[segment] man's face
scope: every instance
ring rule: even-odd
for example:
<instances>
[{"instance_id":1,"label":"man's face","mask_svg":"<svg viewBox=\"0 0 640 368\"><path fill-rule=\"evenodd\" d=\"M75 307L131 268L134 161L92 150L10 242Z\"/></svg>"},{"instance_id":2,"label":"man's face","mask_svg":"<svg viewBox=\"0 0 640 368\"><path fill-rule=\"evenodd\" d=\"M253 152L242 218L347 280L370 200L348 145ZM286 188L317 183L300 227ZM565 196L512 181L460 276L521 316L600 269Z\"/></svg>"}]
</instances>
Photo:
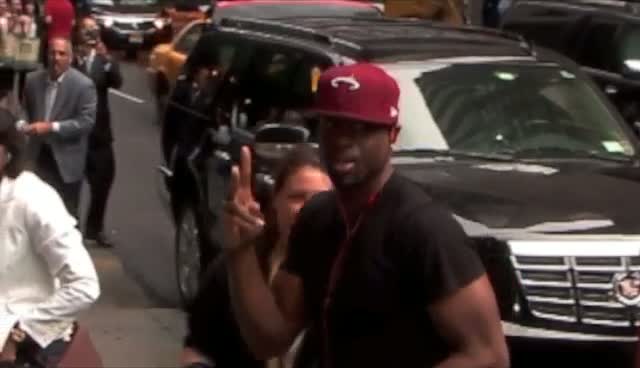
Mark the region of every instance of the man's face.
<instances>
[{"instance_id":1,"label":"man's face","mask_svg":"<svg viewBox=\"0 0 640 368\"><path fill-rule=\"evenodd\" d=\"M387 164L391 153L391 132L389 128L376 125L343 119L329 118L320 118L320 146L322 156L327 166L328 173L337 189L346 189L363 184L379 175Z\"/></svg>"},{"instance_id":2,"label":"man's face","mask_svg":"<svg viewBox=\"0 0 640 368\"><path fill-rule=\"evenodd\" d=\"M60 39L56 39L51 42L49 53L49 59L50 71L53 77L56 78L69 69L72 55L70 49L68 42L64 40Z\"/></svg>"}]
</instances>

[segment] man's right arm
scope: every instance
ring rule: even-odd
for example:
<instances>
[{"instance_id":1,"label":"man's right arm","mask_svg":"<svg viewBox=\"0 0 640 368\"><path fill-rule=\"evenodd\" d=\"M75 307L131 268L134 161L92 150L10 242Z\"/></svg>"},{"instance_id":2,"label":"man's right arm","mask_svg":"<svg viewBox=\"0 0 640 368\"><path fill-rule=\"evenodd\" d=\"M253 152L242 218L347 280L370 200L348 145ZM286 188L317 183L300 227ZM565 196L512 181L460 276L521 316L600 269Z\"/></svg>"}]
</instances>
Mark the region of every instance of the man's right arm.
<instances>
[{"instance_id":1,"label":"man's right arm","mask_svg":"<svg viewBox=\"0 0 640 368\"><path fill-rule=\"evenodd\" d=\"M270 288L260 267L254 247L249 246L242 249L235 250L230 253L228 259L230 295L235 315L243 336L253 353L260 359L265 359L284 354L304 327L305 322L304 309L303 283L301 278L282 270L278 271Z\"/></svg>"}]
</instances>

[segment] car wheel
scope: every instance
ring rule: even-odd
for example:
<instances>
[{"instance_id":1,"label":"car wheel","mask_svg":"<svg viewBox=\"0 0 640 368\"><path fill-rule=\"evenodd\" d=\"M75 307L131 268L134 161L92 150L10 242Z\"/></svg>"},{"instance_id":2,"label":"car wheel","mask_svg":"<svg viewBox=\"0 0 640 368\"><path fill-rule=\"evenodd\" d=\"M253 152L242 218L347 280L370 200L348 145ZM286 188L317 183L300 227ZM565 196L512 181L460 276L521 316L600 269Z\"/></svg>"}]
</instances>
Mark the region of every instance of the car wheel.
<instances>
[{"instance_id":1,"label":"car wheel","mask_svg":"<svg viewBox=\"0 0 640 368\"><path fill-rule=\"evenodd\" d=\"M175 245L175 255L176 275L178 283L178 289L182 302L185 307L194 299L197 293L200 283L202 271L201 266L201 237L196 212L193 206L187 205L179 212L176 230Z\"/></svg>"}]
</instances>

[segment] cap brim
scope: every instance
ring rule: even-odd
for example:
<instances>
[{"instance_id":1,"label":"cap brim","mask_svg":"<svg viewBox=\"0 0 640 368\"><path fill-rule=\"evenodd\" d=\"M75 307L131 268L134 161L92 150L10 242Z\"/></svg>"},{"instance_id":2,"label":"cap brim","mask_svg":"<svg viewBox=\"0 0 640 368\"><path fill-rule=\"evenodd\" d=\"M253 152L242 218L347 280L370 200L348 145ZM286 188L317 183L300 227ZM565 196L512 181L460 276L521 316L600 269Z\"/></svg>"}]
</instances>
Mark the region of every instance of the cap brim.
<instances>
[{"instance_id":1,"label":"cap brim","mask_svg":"<svg viewBox=\"0 0 640 368\"><path fill-rule=\"evenodd\" d=\"M303 112L303 115L309 117L317 117L321 116L352 120L368 124L373 124L383 126L395 126L399 122L389 120L385 121L377 120L362 116L363 115L348 113L331 111L319 109L308 109Z\"/></svg>"}]
</instances>

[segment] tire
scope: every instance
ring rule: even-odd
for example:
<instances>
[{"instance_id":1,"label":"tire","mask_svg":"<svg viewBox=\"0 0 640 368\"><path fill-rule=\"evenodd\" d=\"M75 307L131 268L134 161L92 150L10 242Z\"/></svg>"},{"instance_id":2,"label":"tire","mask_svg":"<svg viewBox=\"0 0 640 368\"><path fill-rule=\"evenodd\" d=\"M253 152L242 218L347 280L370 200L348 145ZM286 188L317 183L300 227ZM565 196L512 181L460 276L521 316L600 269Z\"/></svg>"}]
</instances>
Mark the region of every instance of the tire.
<instances>
[{"instance_id":1,"label":"tire","mask_svg":"<svg viewBox=\"0 0 640 368\"><path fill-rule=\"evenodd\" d=\"M202 240L197 213L193 205L188 204L180 209L177 217L175 239L175 261L177 285L183 307L187 307L192 302L196 295L200 284L202 272Z\"/></svg>"}]
</instances>

